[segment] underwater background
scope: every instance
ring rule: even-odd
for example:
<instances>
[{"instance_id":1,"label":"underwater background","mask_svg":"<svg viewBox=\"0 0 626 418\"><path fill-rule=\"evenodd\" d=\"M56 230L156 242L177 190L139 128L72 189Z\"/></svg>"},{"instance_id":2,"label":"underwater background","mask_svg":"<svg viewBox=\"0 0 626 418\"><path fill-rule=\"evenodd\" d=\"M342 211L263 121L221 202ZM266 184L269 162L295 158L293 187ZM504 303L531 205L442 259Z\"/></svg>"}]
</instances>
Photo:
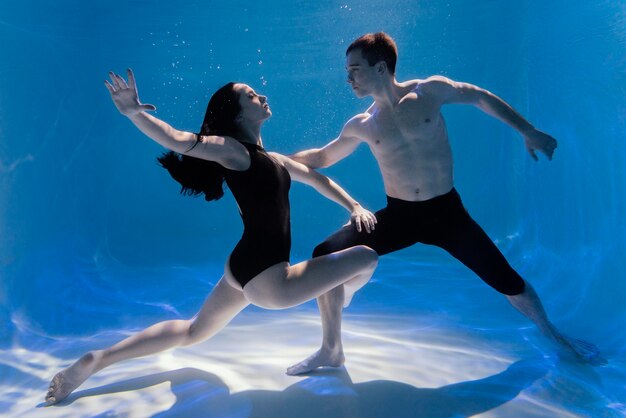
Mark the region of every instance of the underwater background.
<instances>
[{"instance_id":1,"label":"underwater background","mask_svg":"<svg viewBox=\"0 0 626 418\"><path fill-rule=\"evenodd\" d=\"M0 240L0 412L10 416L184 416L329 416L623 416L626 412L625 302L626 190L626 3L622 1L407 1L319 2L293 1L56 1L0 2ZM103 84L109 70L123 74L129 66L135 71L140 99L157 107L155 115L180 129L198 132L210 94L228 81L242 81L266 96L274 114L262 130L265 148L286 154L323 145L337 136L346 120L370 106L371 99L355 99L346 82L345 49L358 35L383 29L399 44L398 81L438 74L480 86L500 96L536 126L560 141L553 160L532 161L517 131L469 106L450 105L443 107L453 152L455 184L468 211L493 239L515 269L536 288L553 322L565 332L597 343L609 364L596 368L562 358L508 302L441 249L419 245L382 257L372 280L345 311L346 369L297 378L283 376L284 368L315 351L321 335L315 302L277 313L250 306L219 336L198 346L113 366L84 384L96 389L55 408L39 409L50 377L86 350L101 348L159 320L192 317L222 273L224 262L241 235L242 225L231 193L214 203L179 195L179 187L155 161L164 150L144 136L115 109ZM348 213L306 186L292 184L292 263L307 259L316 245L348 220ZM385 193L376 163L365 144L352 155L325 172L372 212L385 205Z\"/></svg>"}]
</instances>

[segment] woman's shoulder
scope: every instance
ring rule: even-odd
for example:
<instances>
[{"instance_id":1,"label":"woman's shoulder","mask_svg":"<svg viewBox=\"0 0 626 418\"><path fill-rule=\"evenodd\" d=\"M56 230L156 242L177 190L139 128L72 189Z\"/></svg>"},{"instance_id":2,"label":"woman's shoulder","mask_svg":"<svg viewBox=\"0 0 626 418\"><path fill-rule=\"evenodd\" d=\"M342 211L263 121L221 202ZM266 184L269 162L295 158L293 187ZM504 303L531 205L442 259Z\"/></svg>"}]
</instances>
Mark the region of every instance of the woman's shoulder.
<instances>
[{"instance_id":1,"label":"woman's shoulder","mask_svg":"<svg viewBox=\"0 0 626 418\"><path fill-rule=\"evenodd\" d=\"M250 165L250 152L241 142L231 137L224 136L204 135L199 135L199 140L201 144L192 151L189 155L193 156L194 151L201 153L198 157L212 160L218 163L227 169L237 171L244 171L248 169Z\"/></svg>"},{"instance_id":2,"label":"woman's shoulder","mask_svg":"<svg viewBox=\"0 0 626 418\"><path fill-rule=\"evenodd\" d=\"M284 163L285 160L289 158L288 157L284 155L274 151L267 151L267 153L268 155L282 163Z\"/></svg>"}]
</instances>

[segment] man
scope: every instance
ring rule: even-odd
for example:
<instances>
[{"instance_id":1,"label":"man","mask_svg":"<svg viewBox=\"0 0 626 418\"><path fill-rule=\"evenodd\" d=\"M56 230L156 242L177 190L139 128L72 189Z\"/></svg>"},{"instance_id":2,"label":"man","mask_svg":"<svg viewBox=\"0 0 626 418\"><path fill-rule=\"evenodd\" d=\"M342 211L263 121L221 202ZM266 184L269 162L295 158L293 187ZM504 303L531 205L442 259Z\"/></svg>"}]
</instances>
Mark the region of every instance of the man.
<instances>
[{"instance_id":1,"label":"man","mask_svg":"<svg viewBox=\"0 0 626 418\"><path fill-rule=\"evenodd\" d=\"M453 185L452 158L445 122L440 112L443 105L456 103L472 105L516 129L523 137L526 148L533 159L538 160L537 151L551 159L558 142L554 138L536 129L510 106L492 93L471 84L456 82L442 76L399 82L395 78L397 48L392 38L384 32L363 35L349 46L346 53L348 81L357 97L371 96L375 101L366 111L350 119L337 138L322 148L298 152L290 157L313 168L327 167L348 156L363 142L368 145L380 167L389 205L376 213L378 223L361 232L346 226L328 238L314 250L315 257L359 244L367 245L383 255L420 242L441 247L468 267L493 288L506 296L512 305L537 325L543 334L581 359L591 361L599 359L597 348L591 344L563 336L549 321L534 289L514 271L491 240L465 210ZM300 374L321 366L340 366L344 361L340 337L340 320L344 289L338 288L318 299L324 332L322 348L310 357L288 369L287 374Z\"/></svg>"}]
</instances>

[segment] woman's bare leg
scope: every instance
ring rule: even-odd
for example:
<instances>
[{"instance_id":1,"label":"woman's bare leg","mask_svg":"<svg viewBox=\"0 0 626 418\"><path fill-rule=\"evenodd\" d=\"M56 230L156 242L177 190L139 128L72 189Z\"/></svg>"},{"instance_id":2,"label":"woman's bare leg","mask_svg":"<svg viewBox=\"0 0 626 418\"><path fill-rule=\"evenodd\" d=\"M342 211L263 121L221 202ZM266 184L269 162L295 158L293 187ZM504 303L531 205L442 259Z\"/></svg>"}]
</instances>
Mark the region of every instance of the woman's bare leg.
<instances>
[{"instance_id":1,"label":"woman's bare leg","mask_svg":"<svg viewBox=\"0 0 626 418\"><path fill-rule=\"evenodd\" d=\"M305 360L289 368L286 373L292 375L303 373L323 366L340 367L345 360L341 341L341 322L342 306L349 301L344 288L348 288L350 300L356 290L366 284L372 275L377 265L377 255L373 250L363 246L358 246L303 262L290 267L286 264L274 266L259 275L246 285L244 292L247 298L257 305L271 309L278 309L296 305L318 297L318 304L322 313L323 342L322 348Z\"/></svg>"},{"instance_id":2,"label":"woman's bare leg","mask_svg":"<svg viewBox=\"0 0 626 418\"><path fill-rule=\"evenodd\" d=\"M287 263L279 263L265 270L256 276L244 287L243 292L247 300L256 305L268 309L284 309L302 304L319 296L347 282L367 282L376 268L378 255L367 246L355 246L325 256L312 259L291 266Z\"/></svg>"},{"instance_id":3,"label":"woman's bare leg","mask_svg":"<svg viewBox=\"0 0 626 418\"><path fill-rule=\"evenodd\" d=\"M208 296L198 314L189 320L171 320L158 323L106 349L89 352L82 357L69 367L60 372L52 379L45 401L52 405L65 398L90 376L100 370L116 362L160 352L173 347L192 344L211 337L226 326L235 316L249 304L242 292L232 287L222 278Z\"/></svg>"}]
</instances>

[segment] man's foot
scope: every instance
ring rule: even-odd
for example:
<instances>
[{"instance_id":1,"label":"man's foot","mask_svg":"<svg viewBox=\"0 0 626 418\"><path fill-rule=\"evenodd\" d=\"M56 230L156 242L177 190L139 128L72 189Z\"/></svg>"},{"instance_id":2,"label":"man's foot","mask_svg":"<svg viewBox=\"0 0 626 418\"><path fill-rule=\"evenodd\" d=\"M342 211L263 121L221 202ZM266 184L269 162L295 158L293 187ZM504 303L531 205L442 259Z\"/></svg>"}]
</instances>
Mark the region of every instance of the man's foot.
<instances>
[{"instance_id":1,"label":"man's foot","mask_svg":"<svg viewBox=\"0 0 626 418\"><path fill-rule=\"evenodd\" d=\"M578 359L586 363L589 363L593 365L601 365L608 364L606 360L600 356L600 351L598 347L593 344L580 339L570 337L557 333L554 336L555 341L563 348L574 355Z\"/></svg>"},{"instance_id":2,"label":"man's foot","mask_svg":"<svg viewBox=\"0 0 626 418\"><path fill-rule=\"evenodd\" d=\"M98 356L91 352L86 354L73 364L55 375L51 382L45 399L47 404L50 405L57 403L63 400L90 376L95 370Z\"/></svg>"},{"instance_id":3,"label":"man's foot","mask_svg":"<svg viewBox=\"0 0 626 418\"><path fill-rule=\"evenodd\" d=\"M521 313L537 325L542 334L558 344L563 349L572 354L579 360L594 365L602 365L608 362L600 356L599 350L595 345L579 339L569 337L562 334L556 328L547 318L546 314L539 298L532 286L526 281L523 293L516 295L506 296L510 303Z\"/></svg>"},{"instance_id":4,"label":"man's foot","mask_svg":"<svg viewBox=\"0 0 626 418\"><path fill-rule=\"evenodd\" d=\"M332 351L321 349L301 362L292 366L287 369L286 374L293 376L309 372L320 367L339 367L343 365L345 361L345 357L341 348L340 350Z\"/></svg>"}]
</instances>

